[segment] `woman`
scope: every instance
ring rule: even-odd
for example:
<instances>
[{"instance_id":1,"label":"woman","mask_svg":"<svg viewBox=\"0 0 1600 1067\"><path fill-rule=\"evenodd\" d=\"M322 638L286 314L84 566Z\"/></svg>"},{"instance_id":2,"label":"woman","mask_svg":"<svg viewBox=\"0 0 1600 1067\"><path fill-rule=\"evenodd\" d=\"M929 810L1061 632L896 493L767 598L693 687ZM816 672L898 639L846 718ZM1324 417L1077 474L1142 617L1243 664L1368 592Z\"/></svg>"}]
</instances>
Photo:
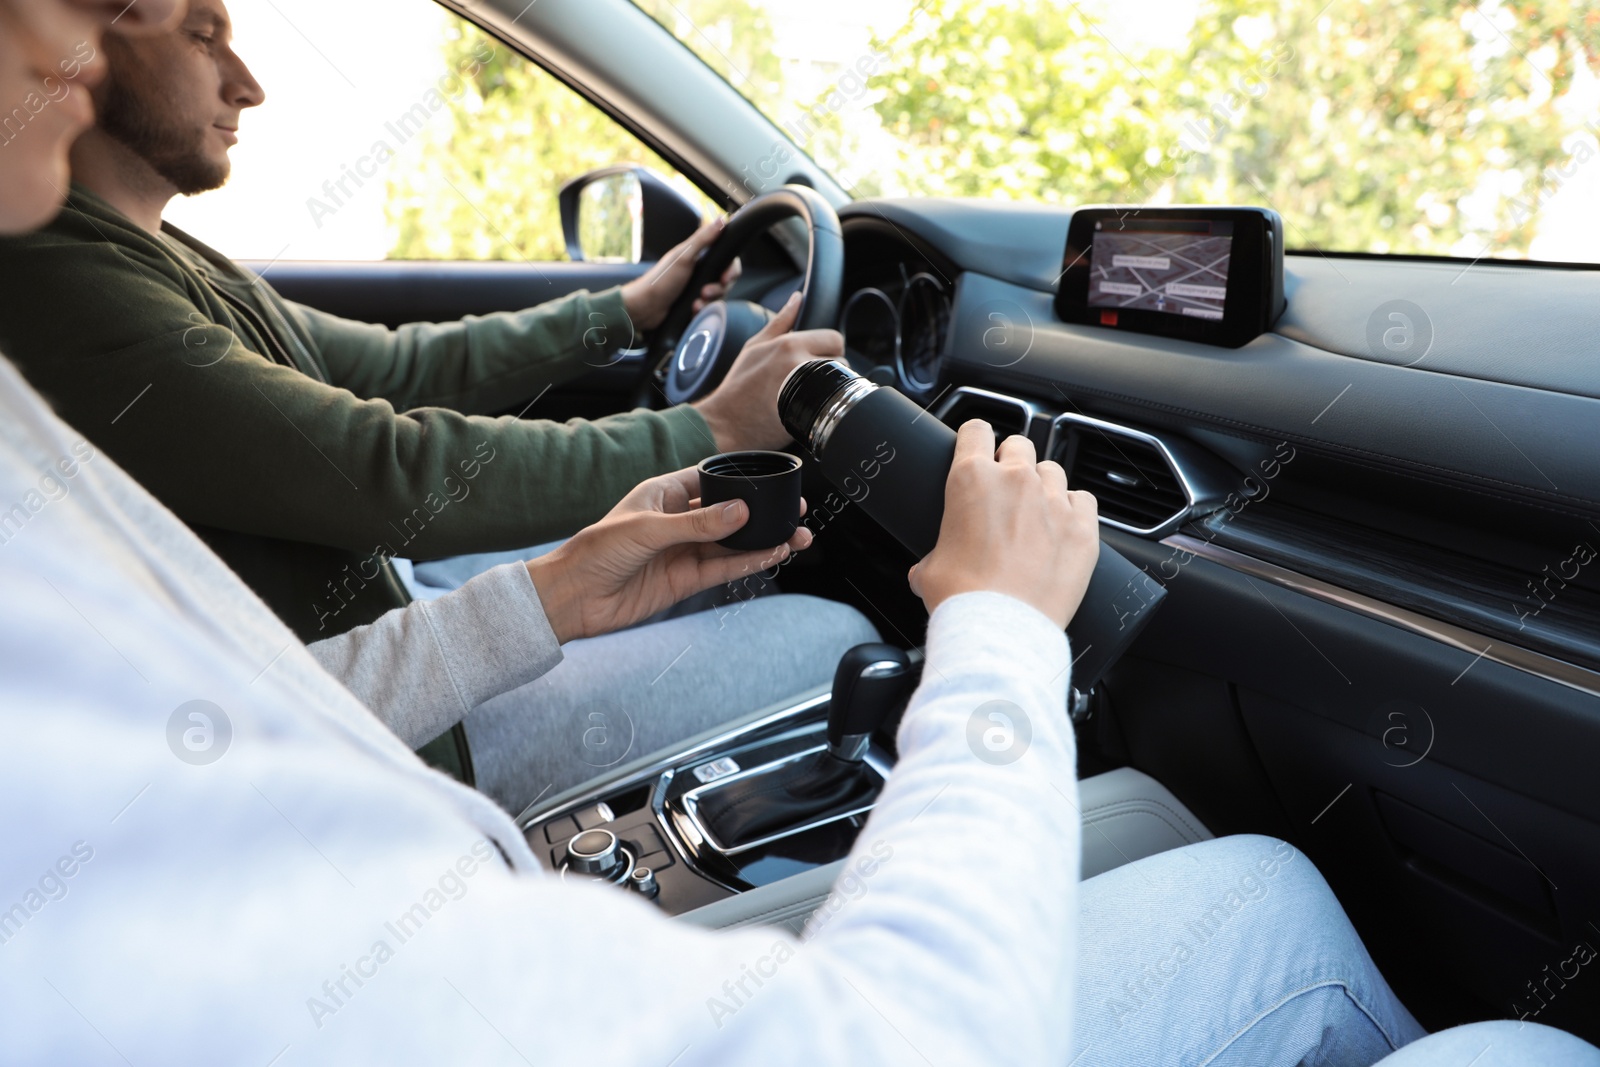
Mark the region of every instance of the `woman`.
<instances>
[{"instance_id":1,"label":"woman","mask_svg":"<svg viewBox=\"0 0 1600 1067\"><path fill-rule=\"evenodd\" d=\"M802 943L770 929L713 934L666 921L620 891L565 886L542 874L515 826L484 798L430 771L339 686L191 533L66 425L0 360L0 506L18 499L0 533L0 731L0 910L0 996L0 1058L8 1062L534 1062L716 1063L1040 1063L1467 1064L1600 1064L1600 1050L1538 1024L1480 1023L1427 1037L1393 997L1317 872L1287 844L1244 835L1171 851L1077 885L1077 818L1051 814L1074 791L1072 734L1061 713L1071 663L1061 630L1083 593L1096 539L1094 506L1018 437L999 447L982 423L965 425L939 545L911 576L930 609L929 672L905 716L898 765L863 835L854 890ZM161 28L177 16L175 0L0 0L0 93L26 113L0 149L0 229L39 225L60 204L67 145L83 126L100 31ZM687 472L647 482L604 521L579 534L531 600L556 636L619 625L754 562L705 547L744 518L689 509ZM968 758L964 726L977 695L1010 699L1036 721L1032 748L1004 769ZM172 730L186 706L232 709L232 732L209 760ZM1181 959L1166 955L1181 921L1203 938ZM992 849L994 826L1051 847ZM395 614L421 630L432 624L416 607ZM402 939L386 919L427 922ZM1239 916L1209 921L1224 901Z\"/></svg>"},{"instance_id":2,"label":"woman","mask_svg":"<svg viewBox=\"0 0 1600 1067\"><path fill-rule=\"evenodd\" d=\"M68 152L76 137L93 124L93 111L88 91L105 76L106 64L99 51L103 31L113 24L126 33L161 32L171 27L183 13L183 0L136 0L132 5L118 0L6 0L0 4L0 122L0 186L6 191L0 199L0 232L16 233L38 228L50 220L64 203L69 177Z\"/></svg>"}]
</instances>

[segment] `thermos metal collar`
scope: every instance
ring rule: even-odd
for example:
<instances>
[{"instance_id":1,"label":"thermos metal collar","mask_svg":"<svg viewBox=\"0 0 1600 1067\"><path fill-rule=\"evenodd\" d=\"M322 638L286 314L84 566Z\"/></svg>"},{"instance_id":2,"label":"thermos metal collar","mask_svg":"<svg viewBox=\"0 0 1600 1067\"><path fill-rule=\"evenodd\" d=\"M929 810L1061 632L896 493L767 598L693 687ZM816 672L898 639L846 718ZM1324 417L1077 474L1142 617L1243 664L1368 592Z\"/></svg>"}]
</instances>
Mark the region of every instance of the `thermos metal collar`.
<instances>
[{"instance_id":1,"label":"thermos metal collar","mask_svg":"<svg viewBox=\"0 0 1600 1067\"><path fill-rule=\"evenodd\" d=\"M840 360L815 360L795 368L784 382L778 397L779 417L786 430L815 456L819 455L834 427L853 407L858 400L876 389L875 385Z\"/></svg>"},{"instance_id":2,"label":"thermos metal collar","mask_svg":"<svg viewBox=\"0 0 1600 1067\"><path fill-rule=\"evenodd\" d=\"M823 452L834 429L864 396L876 391L879 386L864 378L858 377L843 386L827 401L818 415L811 432L810 451L819 456Z\"/></svg>"}]
</instances>

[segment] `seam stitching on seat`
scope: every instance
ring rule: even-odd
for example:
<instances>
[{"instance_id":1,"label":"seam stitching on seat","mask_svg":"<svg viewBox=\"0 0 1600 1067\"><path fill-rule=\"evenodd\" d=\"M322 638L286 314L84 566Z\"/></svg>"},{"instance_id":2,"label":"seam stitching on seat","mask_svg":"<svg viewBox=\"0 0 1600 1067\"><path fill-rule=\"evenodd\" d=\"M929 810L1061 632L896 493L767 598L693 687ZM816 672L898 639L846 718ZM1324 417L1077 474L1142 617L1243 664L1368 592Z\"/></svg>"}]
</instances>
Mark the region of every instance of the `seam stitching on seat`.
<instances>
[{"instance_id":1,"label":"seam stitching on seat","mask_svg":"<svg viewBox=\"0 0 1600 1067\"><path fill-rule=\"evenodd\" d=\"M1100 812L1115 806L1146 804L1159 807L1166 811L1181 823L1197 841L1205 839L1182 814L1159 799L1147 797L1121 798L1117 800L1103 802L1094 806L1082 809L1086 821L1090 812ZM1147 812L1153 816L1160 818L1155 812Z\"/></svg>"},{"instance_id":2,"label":"seam stitching on seat","mask_svg":"<svg viewBox=\"0 0 1600 1067\"><path fill-rule=\"evenodd\" d=\"M817 897L804 899L779 905L742 917L724 925L723 928L757 922L778 916L787 911L791 912L790 917L802 910L814 910L827 900L828 893Z\"/></svg>"},{"instance_id":3,"label":"seam stitching on seat","mask_svg":"<svg viewBox=\"0 0 1600 1067\"><path fill-rule=\"evenodd\" d=\"M1109 821L1116 818L1127 816L1138 816L1152 818L1164 825L1187 844L1193 844L1199 842L1188 840L1183 829L1169 821L1159 814L1153 811L1136 809L1127 811L1112 812L1092 820L1086 819L1084 824L1093 825L1096 830L1104 836L1104 830L1097 825L1103 821Z\"/></svg>"}]
</instances>

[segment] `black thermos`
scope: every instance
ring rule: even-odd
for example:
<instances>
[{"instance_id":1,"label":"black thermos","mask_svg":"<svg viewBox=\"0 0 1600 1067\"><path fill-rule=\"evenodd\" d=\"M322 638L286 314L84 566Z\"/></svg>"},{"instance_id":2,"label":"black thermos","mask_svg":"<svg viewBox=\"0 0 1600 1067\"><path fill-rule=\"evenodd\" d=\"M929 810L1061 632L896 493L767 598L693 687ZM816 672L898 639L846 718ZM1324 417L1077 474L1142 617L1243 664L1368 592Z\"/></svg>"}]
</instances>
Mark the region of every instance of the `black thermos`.
<instances>
[{"instance_id":1,"label":"black thermos","mask_svg":"<svg viewBox=\"0 0 1600 1067\"><path fill-rule=\"evenodd\" d=\"M876 385L837 360L817 360L798 367L786 378L778 400L780 420L830 481L920 559L935 547L943 515L945 487L954 454L957 433L894 388ZM1081 605L1066 629L1074 658L1072 686L1086 694L1141 631L1166 593L1161 584L1102 542L1097 563Z\"/></svg>"}]
</instances>

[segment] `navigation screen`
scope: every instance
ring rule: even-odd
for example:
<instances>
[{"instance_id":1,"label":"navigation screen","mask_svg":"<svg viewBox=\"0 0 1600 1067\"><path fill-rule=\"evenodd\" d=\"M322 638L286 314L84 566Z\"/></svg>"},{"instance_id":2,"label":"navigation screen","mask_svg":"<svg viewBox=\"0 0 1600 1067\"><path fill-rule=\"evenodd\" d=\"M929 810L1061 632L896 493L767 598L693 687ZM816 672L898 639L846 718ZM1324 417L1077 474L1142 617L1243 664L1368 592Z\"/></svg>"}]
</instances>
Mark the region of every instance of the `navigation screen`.
<instances>
[{"instance_id":1,"label":"navigation screen","mask_svg":"<svg viewBox=\"0 0 1600 1067\"><path fill-rule=\"evenodd\" d=\"M1088 307L1147 310L1214 320L1223 320L1233 233L1232 221L1206 220L1150 220L1109 218L1096 221L1091 250Z\"/></svg>"}]
</instances>

